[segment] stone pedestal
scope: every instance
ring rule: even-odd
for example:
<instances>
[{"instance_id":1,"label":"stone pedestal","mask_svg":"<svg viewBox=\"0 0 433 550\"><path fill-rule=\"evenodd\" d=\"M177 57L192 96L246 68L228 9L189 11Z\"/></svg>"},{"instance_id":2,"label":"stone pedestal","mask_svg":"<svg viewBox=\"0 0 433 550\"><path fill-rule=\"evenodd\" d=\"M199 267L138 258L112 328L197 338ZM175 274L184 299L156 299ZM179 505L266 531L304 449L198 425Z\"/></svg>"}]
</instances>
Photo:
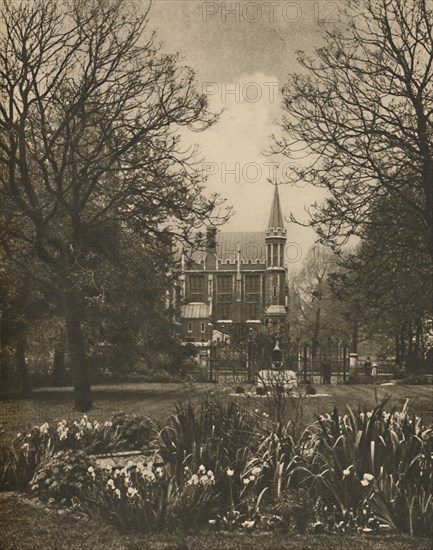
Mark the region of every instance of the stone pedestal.
<instances>
[{"instance_id":1,"label":"stone pedestal","mask_svg":"<svg viewBox=\"0 0 433 550\"><path fill-rule=\"evenodd\" d=\"M349 357L349 383L357 383L358 381L358 354L356 353L351 353Z\"/></svg>"}]
</instances>

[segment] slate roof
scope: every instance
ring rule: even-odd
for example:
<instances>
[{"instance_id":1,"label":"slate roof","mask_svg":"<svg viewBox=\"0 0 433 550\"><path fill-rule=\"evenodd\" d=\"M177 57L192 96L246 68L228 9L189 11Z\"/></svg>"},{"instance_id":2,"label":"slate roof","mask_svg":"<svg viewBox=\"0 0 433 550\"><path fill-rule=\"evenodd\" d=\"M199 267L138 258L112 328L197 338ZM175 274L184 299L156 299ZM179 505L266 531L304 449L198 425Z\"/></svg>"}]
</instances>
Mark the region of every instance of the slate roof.
<instances>
[{"instance_id":1,"label":"slate roof","mask_svg":"<svg viewBox=\"0 0 433 550\"><path fill-rule=\"evenodd\" d=\"M193 302L188 304L181 306L181 317L185 319L204 319L208 318L210 313L209 309L209 305L204 303L198 302Z\"/></svg>"},{"instance_id":2,"label":"slate roof","mask_svg":"<svg viewBox=\"0 0 433 550\"><path fill-rule=\"evenodd\" d=\"M217 236L217 255L220 260L234 260L237 256L237 251L239 248L241 260L265 260L266 258L265 232L220 232Z\"/></svg>"},{"instance_id":3,"label":"slate roof","mask_svg":"<svg viewBox=\"0 0 433 550\"><path fill-rule=\"evenodd\" d=\"M251 260L255 262L256 260L265 261L266 257L265 232L232 232L218 231L216 237L217 244L216 251L218 259L223 261L232 260L236 260L238 247L240 251L241 260L247 261ZM195 251L192 255L192 260L197 263L201 263L206 255L206 250Z\"/></svg>"},{"instance_id":4,"label":"slate roof","mask_svg":"<svg viewBox=\"0 0 433 550\"><path fill-rule=\"evenodd\" d=\"M284 228L284 219L282 213L279 195L278 188L277 184L275 187L274 196L268 225L268 229Z\"/></svg>"}]
</instances>

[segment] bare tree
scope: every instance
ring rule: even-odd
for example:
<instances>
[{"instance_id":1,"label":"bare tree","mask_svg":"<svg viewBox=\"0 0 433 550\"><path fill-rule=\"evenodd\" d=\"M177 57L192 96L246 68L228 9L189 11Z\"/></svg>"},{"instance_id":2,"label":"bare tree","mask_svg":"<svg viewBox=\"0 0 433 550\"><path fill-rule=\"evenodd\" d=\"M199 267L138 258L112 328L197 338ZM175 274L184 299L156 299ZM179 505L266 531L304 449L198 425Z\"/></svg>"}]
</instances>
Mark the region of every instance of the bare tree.
<instances>
[{"instance_id":1,"label":"bare tree","mask_svg":"<svg viewBox=\"0 0 433 550\"><path fill-rule=\"evenodd\" d=\"M309 249L302 268L300 272L295 276L291 299L293 306L297 305L297 312L292 311L291 315L298 318L302 333L310 338L312 342L312 357L314 361L317 356L323 329L323 312L326 300L329 299L328 293L327 280L328 276L335 262L335 258L330 249L318 244Z\"/></svg>"},{"instance_id":2,"label":"bare tree","mask_svg":"<svg viewBox=\"0 0 433 550\"><path fill-rule=\"evenodd\" d=\"M63 299L66 322L69 328L68 342L75 382L76 409L88 410L92 404L85 348L81 331L83 297L80 293L81 268L78 256L93 228L116 223L129 227L157 249L159 239L174 236L186 239L192 227L206 220L223 221L228 211L221 211L222 201L216 196L205 198L200 174L195 165L195 150L183 151L178 133L179 127L196 125L203 129L216 122L216 116L209 112L206 98L195 91L193 70L181 65L176 55L161 55L153 35L147 31L148 9L141 16L124 0L36 0L32 2L5 3L0 16L5 30L0 42L1 106L0 172L1 192L20 215L31 221L32 238L39 244L43 261L49 266ZM58 242L62 247L54 262L53 242L58 253Z\"/></svg>"},{"instance_id":3,"label":"bare tree","mask_svg":"<svg viewBox=\"0 0 433 550\"><path fill-rule=\"evenodd\" d=\"M311 58L301 51L298 58L303 70L302 74L292 74L282 92L285 114L282 124L284 134L282 140L275 140L275 150L305 161L298 162L293 177L327 189L330 193L324 204L315 204L309 222L324 240L340 245L353 234L360 235L371 222L371 210L385 198L397 198L407 211L405 218L415 219L414 231L422 231L413 239L433 256L433 15L431 0L346 0L339 25L323 27L325 43Z\"/></svg>"}]
</instances>

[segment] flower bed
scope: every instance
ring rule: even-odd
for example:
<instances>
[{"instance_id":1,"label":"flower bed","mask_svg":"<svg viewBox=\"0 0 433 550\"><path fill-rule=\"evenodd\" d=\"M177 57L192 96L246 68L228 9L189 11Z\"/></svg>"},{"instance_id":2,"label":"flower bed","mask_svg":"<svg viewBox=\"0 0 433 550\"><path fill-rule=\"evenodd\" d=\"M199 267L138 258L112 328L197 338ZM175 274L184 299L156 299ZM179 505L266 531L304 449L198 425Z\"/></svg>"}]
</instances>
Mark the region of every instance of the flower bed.
<instances>
[{"instance_id":1,"label":"flower bed","mask_svg":"<svg viewBox=\"0 0 433 550\"><path fill-rule=\"evenodd\" d=\"M407 403L401 411L385 411L386 402L370 411L340 415L337 410L322 416L300 432L293 421L281 422L258 410L250 410L237 401L221 402L208 396L197 408L190 405L179 406L167 422L161 425L138 419L109 420L101 426L86 417L75 423L60 422L56 427L43 425L17 437L9 452L14 453L15 485L24 488L30 486L40 498L65 505L74 504L89 514L124 528L141 532L179 527L233 530L273 530L324 533L380 533L388 530L426 536L431 535L433 520L433 430L422 425L421 419L407 414ZM154 450L155 455L128 450L137 440ZM104 445L106 449L102 459L92 453ZM3 454L3 480L10 473ZM121 445L126 448L113 454L112 450ZM122 456L122 463L114 460Z\"/></svg>"}]
</instances>

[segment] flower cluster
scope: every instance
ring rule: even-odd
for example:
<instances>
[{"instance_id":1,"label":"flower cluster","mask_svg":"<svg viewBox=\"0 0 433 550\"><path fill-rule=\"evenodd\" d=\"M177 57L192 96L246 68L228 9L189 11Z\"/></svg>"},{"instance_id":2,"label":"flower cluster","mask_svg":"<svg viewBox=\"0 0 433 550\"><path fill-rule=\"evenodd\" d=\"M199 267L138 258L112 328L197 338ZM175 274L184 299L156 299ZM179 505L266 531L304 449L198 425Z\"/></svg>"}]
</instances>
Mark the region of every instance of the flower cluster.
<instances>
[{"instance_id":1,"label":"flower cluster","mask_svg":"<svg viewBox=\"0 0 433 550\"><path fill-rule=\"evenodd\" d=\"M60 441L63 441L67 439L69 431L69 429L65 420L63 420L58 423L57 429L57 433Z\"/></svg>"},{"instance_id":2,"label":"flower cluster","mask_svg":"<svg viewBox=\"0 0 433 550\"><path fill-rule=\"evenodd\" d=\"M262 472L263 468L260 466L255 466L249 471L244 475L242 481L244 486L248 486L248 485L256 483L257 480L260 476Z\"/></svg>"},{"instance_id":3,"label":"flower cluster","mask_svg":"<svg viewBox=\"0 0 433 550\"><path fill-rule=\"evenodd\" d=\"M159 481L164 479L165 475L163 466L155 466L153 462L141 463L135 463L129 460L125 467L119 468L113 470L111 466L107 466L107 470L110 474L105 486L117 499L121 499L123 494L129 499L140 495L139 487L149 487Z\"/></svg>"},{"instance_id":4,"label":"flower cluster","mask_svg":"<svg viewBox=\"0 0 433 550\"><path fill-rule=\"evenodd\" d=\"M190 479L187 481L187 485L191 486L192 485L211 485L215 484L215 478L214 473L210 470L206 471L205 465L200 465L197 473L192 475Z\"/></svg>"},{"instance_id":5,"label":"flower cluster","mask_svg":"<svg viewBox=\"0 0 433 550\"><path fill-rule=\"evenodd\" d=\"M369 485L370 483L374 478L374 477L372 474L368 473L364 473L363 478L361 481L361 485L365 487Z\"/></svg>"}]
</instances>

